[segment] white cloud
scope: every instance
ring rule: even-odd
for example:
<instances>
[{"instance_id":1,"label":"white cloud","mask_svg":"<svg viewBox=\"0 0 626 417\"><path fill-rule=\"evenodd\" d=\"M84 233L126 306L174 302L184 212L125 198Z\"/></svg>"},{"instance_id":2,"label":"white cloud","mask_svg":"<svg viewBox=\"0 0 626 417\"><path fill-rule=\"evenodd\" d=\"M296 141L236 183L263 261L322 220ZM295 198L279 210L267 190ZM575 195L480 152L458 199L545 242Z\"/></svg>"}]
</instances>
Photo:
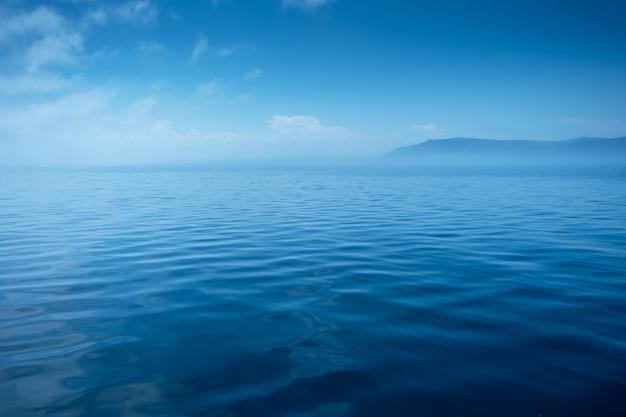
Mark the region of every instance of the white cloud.
<instances>
[{"instance_id":1,"label":"white cloud","mask_svg":"<svg viewBox=\"0 0 626 417\"><path fill-rule=\"evenodd\" d=\"M264 153L279 159L286 159L292 162L297 161L305 163L327 162L339 158L346 158L350 159L359 158L369 155L376 151L372 146L370 138L356 131L340 126L328 126L321 123L317 118L307 115L286 116L282 115L274 115L268 122L270 133L266 141Z\"/></svg>"},{"instance_id":2,"label":"white cloud","mask_svg":"<svg viewBox=\"0 0 626 417\"><path fill-rule=\"evenodd\" d=\"M235 97L235 101L239 103L248 103L252 101L252 96L251 98L250 94L240 94Z\"/></svg>"},{"instance_id":3,"label":"white cloud","mask_svg":"<svg viewBox=\"0 0 626 417\"><path fill-rule=\"evenodd\" d=\"M166 46L158 42L142 41L139 44L139 49L146 54L153 55L158 55L166 51Z\"/></svg>"},{"instance_id":4,"label":"white cloud","mask_svg":"<svg viewBox=\"0 0 626 417\"><path fill-rule=\"evenodd\" d=\"M414 138L421 139L431 139L440 138L445 134L445 129L439 126L435 123L431 123L427 124L415 124L410 127L410 131Z\"/></svg>"},{"instance_id":5,"label":"white cloud","mask_svg":"<svg viewBox=\"0 0 626 417\"><path fill-rule=\"evenodd\" d=\"M211 45L205 35L201 34L200 33L192 51L191 61L194 62L204 55L210 52L212 55L220 57L228 57L244 51L254 50L254 46L246 42L240 42L225 46L215 46Z\"/></svg>"},{"instance_id":6,"label":"white cloud","mask_svg":"<svg viewBox=\"0 0 626 417\"><path fill-rule=\"evenodd\" d=\"M195 61L207 52L209 48L209 44L208 40L204 35L200 34L193 49L191 58L192 62Z\"/></svg>"},{"instance_id":7,"label":"white cloud","mask_svg":"<svg viewBox=\"0 0 626 417\"><path fill-rule=\"evenodd\" d=\"M10 17L5 15L4 13L0 14L0 41L8 41L15 37L43 34L60 31L65 27L66 21L54 11L44 6L42 6L30 12L23 13Z\"/></svg>"},{"instance_id":8,"label":"white cloud","mask_svg":"<svg viewBox=\"0 0 626 417\"><path fill-rule=\"evenodd\" d=\"M215 95L223 91L225 87L222 82L219 78L215 78L208 82L202 83L197 86L196 93L200 95L207 95L205 96Z\"/></svg>"},{"instance_id":9,"label":"white cloud","mask_svg":"<svg viewBox=\"0 0 626 417\"><path fill-rule=\"evenodd\" d=\"M50 100L32 105L13 107L6 112L0 102L0 136L13 138L9 141L0 141L0 164L108 164L171 163L250 159L259 158L269 140L263 137L228 131L209 132L200 127L186 131L176 127L173 121L150 116L151 110L158 102L157 97L150 95L136 100L128 106L121 106L117 99L117 90L101 88L68 95L58 100Z\"/></svg>"},{"instance_id":10,"label":"white cloud","mask_svg":"<svg viewBox=\"0 0 626 417\"><path fill-rule=\"evenodd\" d=\"M251 157L257 156L267 135L254 137L242 133L205 131L206 119L184 120L188 128L197 127L196 133L177 128L173 122L155 117L155 109L160 105L158 84L137 93L137 86L126 86L122 80L116 82L116 87L88 88L91 81L87 76L78 74L76 68L84 69L96 60L111 59L117 51L106 49L94 50L88 48L90 30L98 26L114 24L147 24L156 21L159 12L152 2L144 0L113 4L101 1L90 3L82 16L59 14L62 8L40 7L28 11L0 8L0 45L3 63L0 73L0 164L39 163L134 163L146 161L197 160L250 153ZM217 78L198 85L196 93L206 96L190 105L203 106L207 100L220 100L224 91L243 82L241 75L237 80L226 82ZM229 56L250 46L244 42L222 47L211 47L205 36L200 35L193 51L193 60L210 53L214 56ZM159 53L166 49L163 45L153 42L141 42L130 46L145 53ZM261 70L253 70L246 75L252 79L261 75ZM123 89L124 94L116 94Z\"/></svg>"},{"instance_id":11,"label":"white cloud","mask_svg":"<svg viewBox=\"0 0 626 417\"><path fill-rule=\"evenodd\" d=\"M131 0L116 6L101 6L89 10L84 16L82 20L82 24L83 28L88 28L92 26L104 26L112 22L123 22L135 25L152 25L157 21L160 11L158 6L153 3L149 0Z\"/></svg>"},{"instance_id":12,"label":"white cloud","mask_svg":"<svg viewBox=\"0 0 626 417\"><path fill-rule=\"evenodd\" d=\"M130 114L134 117L143 118L147 116L152 109L157 104L158 100L153 96L148 96L137 100L132 103L130 107Z\"/></svg>"},{"instance_id":13,"label":"white cloud","mask_svg":"<svg viewBox=\"0 0 626 417\"><path fill-rule=\"evenodd\" d=\"M307 11L314 11L325 5L332 3L337 0L283 0L282 4L284 8L296 8Z\"/></svg>"},{"instance_id":14,"label":"white cloud","mask_svg":"<svg viewBox=\"0 0 626 417\"><path fill-rule=\"evenodd\" d=\"M253 80L259 78L261 75L262 77L263 71L260 69L256 68L246 73L244 77L247 80Z\"/></svg>"},{"instance_id":15,"label":"white cloud","mask_svg":"<svg viewBox=\"0 0 626 417\"><path fill-rule=\"evenodd\" d=\"M49 74L28 74L9 78L0 76L0 94L7 94L12 95L28 93L46 93L55 92L66 88L73 82L71 80Z\"/></svg>"},{"instance_id":16,"label":"white cloud","mask_svg":"<svg viewBox=\"0 0 626 417\"><path fill-rule=\"evenodd\" d=\"M71 65L75 64L79 61L83 43L83 38L81 34L74 32L69 32L43 36L43 38L33 43L27 50L25 54L26 65L28 72L35 72L42 67L50 65Z\"/></svg>"},{"instance_id":17,"label":"white cloud","mask_svg":"<svg viewBox=\"0 0 626 417\"><path fill-rule=\"evenodd\" d=\"M137 99L129 106L120 106L117 100L117 88L97 88L67 95L55 100L48 100L34 104L8 107L0 104L0 133L5 137L13 138L9 141L0 142L0 163L13 164L46 164L133 163L165 161L172 155L182 155L180 148L181 134L173 129L171 121L149 117L149 112L157 104L157 100L153 95Z\"/></svg>"},{"instance_id":18,"label":"white cloud","mask_svg":"<svg viewBox=\"0 0 626 417\"><path fill-rule=\"evenodd\" d=\"M0 15L0 43L12 44L9 50L11 59L24 65L23 69L31 73L37 72L43 68L52 65L74 65L80 60L83 44L83 37L81 33L72 29L70 21L65 19L53 10L43 6L29 12L20 12L8 17L5 12Z\"/></svg>"},{"instance_id":19,"label":"white cloud","mask_svg":"<svg viewBox=\"0 0 626 417\"><path fill-rule=\"evenodd\" d=\"M157 20L159 9L148 0L135 0L123 4L115 9L115 14L121 19L134 24L152 24Z\"/></svg>"},{"instance_id":20,"label":"white cloud","mask_svg":"<svg viewBox=\"0 0 626 417\"><path fill-rule=\"evenodd\" d=\"M316 139L337 139L357 136L356 132L340 126L328 126L322 125L318 119L312 116L304 115L289 116L281 115L274 115L269 122L269 127L279 135L293 139L315 140Z\"/></svg>"},{"instance_id":21,"label":"white cloud","mask_svg":"<svg viewBox=\"0 0 626 417\"><path fill-rule=\"evenodd\" d=\"M25 124L32 123L35 127L38 123L49 122L61 126L65 121L72 120L99 112L106 108L115 94L115 91L98 88L94 89L72 94L62 97L55 101L42 103L30 106L24 109L24 118Z\"/></svg>"},{"instance_id":22,"label":"white cloud","mask_svg":"<svg viewBox=\"0 0 626 417\"><path fill-rule=\"evenodd\" d=\"M174 121L155 117L152 112L159 103L158 93L148 88L145 95L138 97L128 105L124 105L124 97L117 94L121 86L111 88L98 88L66 95L58 99L45 99L35 104L13 105L0 101L0 137L13 138L9 141L0 141L0 164L121 164L154 163L264 161L284 160L310 162L312 157L325 157L353 156L360 151L365 152L362 136L348 129L337 126L325 126L312 116L275 116L270 120L268 132L252 134L225 129L220 131L206 130L206 120L196 120L187 130L179 128Z\"/></svg>"},{"instance_id":23,"label":"white cloud","mask_svg":"<svg viewBox=\"0 0 626 417\"><path fill-rule=\"evenodd\" d=\"M244 51L254 49L251 45L245 42L241 42L226 46L216 47L215 50L216 55L220 57L228 57Z\"/></svg>"},{"instance_id":24,"label":"white cloud","mask_svg":"<svg viewBox=\"0 0 626 417\"><path fill-rule=\"evenodd\" d=\"M88 26L95 25L103 26L108 22L109 18L109 14L106 10L102 8L93 9L88 12L84 18L84 25Z\"/></svg>"}]
</instances>

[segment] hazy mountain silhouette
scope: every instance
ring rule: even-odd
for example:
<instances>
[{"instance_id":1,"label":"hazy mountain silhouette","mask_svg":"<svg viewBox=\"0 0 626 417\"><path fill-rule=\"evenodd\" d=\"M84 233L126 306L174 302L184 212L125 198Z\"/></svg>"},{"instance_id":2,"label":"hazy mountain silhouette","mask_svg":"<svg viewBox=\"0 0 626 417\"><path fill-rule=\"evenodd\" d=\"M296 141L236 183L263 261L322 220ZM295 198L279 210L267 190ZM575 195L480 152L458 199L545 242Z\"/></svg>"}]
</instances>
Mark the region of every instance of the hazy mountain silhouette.
<instances>
[{"instance_id":1,"label":"hazy mountain silhouette","mask_svg":"<svg viewBox=\"0 0 626 417\"><path fill-rule=\"evenodd\" d=\"M416 145L403 147L394 150L385 156L389 158L403 159L407 161L432 162L470 163L497 162L557 162L588 163L619 162L626 163L626 137L610 139L582 137L580 138L561 141L519 140L501 140L466 138L434 139Z\"/></svg>"}]
</instances>

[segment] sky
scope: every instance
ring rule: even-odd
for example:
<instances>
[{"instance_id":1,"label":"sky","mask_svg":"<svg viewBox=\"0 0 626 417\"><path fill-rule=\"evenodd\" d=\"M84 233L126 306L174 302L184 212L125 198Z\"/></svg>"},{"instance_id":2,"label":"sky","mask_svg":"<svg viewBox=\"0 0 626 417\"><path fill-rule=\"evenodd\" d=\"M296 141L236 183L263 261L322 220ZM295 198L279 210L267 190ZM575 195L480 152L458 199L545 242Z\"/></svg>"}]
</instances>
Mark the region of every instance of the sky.
<instances>
[{"instance_id":1,"label":"sky","mask_svg":"<svg viewBox=\"0 0 626 417\"><path fill-rule=\"evenodd\" d=\"M431 139L455 137L557 140L586 136L609 137L626 136L626 5L623 0L428 0L116 0L3 0L0 4L0 165L113 164L192 163L263 160L295 160L376 157L397 148Z\"/></svg>"}]
</instances>

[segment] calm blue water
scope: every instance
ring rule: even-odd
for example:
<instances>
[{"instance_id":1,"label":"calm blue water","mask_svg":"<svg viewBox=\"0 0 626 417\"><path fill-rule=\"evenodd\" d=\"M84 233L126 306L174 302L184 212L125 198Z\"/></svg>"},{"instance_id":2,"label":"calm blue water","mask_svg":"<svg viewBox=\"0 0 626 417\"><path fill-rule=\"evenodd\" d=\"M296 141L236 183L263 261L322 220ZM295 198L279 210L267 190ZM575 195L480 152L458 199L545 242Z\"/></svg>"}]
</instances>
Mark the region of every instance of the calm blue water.
<instances>
[{"instance_id":1,"label":"calm blue water","mask_svg":"<svg viewBox=\"0 0 626 417\"><path fill-rule=\"evenodd\" d=\"M420 170L381 168L321 169L198 169L2 170L0 178L0 416L26 416L397 417L438 416L626 416L626 169L510 169Z\"/></svg>"}]
</instances>

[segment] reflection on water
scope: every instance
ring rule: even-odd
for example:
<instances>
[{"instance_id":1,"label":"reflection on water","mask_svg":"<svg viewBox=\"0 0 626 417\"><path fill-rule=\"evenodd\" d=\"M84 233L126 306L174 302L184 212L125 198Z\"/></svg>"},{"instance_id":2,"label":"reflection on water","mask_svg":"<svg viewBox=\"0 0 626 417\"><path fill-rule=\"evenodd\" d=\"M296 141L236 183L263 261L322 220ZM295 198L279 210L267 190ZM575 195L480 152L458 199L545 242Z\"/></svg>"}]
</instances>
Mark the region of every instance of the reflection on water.
<instances>
[{"instance_id":1,"label":"reflection on water","mask_svg":"<svg viewBox=\"0 0 626 417\"><path fill-rule=\"evenodd\" d=\"M626 371L626 280L626 173L622 170L571 171L422 171L403 168L370 170L158 170L0 171L0 246L0 416L297 416L343 417L414 416L559 416L626 415L623 397Z\"/></svg>"}]
</instances>

